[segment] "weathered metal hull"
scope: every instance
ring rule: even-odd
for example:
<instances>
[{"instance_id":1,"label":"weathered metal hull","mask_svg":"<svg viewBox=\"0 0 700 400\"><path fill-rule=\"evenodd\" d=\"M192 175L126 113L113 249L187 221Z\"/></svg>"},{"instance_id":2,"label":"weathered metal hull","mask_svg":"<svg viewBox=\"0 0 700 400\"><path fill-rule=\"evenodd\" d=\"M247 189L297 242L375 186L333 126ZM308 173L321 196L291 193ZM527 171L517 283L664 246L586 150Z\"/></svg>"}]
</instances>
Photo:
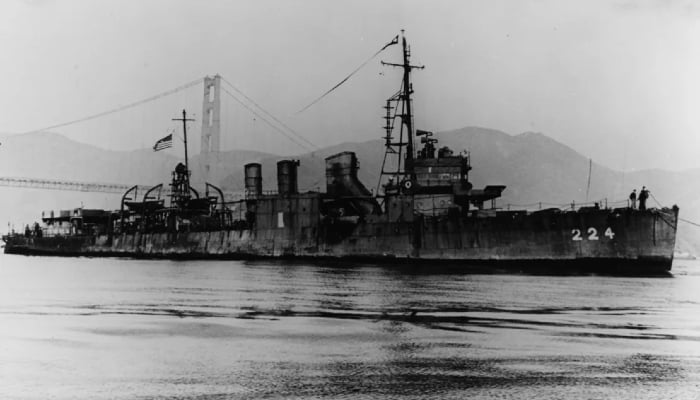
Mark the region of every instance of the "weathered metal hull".
<instances>
[{"instance_id":1,"label":"weathered metal hull","mask_svg":"<svg viewBox=\"0 0 700 400\"><path fill-rule=\"evenodd\" d=\"M628 209L579 211L575 212L501 212L490 215L455 215L432 216L412 215L409 221L399 219L389 220L387 215L367 218L361 221L310 222L304 226L287 217L280 227L202 232L138 233L114 235L35 237L15 236L6 237L5 253L83 256L110 256L176 258L230 258L285 257L413 261L449 261L458 265L550 266L564 270L570 267L594 270L626 270L634 272L669 271L673 260L678 209L669 209L640 211Z\"/></svg>"}]
</instances>

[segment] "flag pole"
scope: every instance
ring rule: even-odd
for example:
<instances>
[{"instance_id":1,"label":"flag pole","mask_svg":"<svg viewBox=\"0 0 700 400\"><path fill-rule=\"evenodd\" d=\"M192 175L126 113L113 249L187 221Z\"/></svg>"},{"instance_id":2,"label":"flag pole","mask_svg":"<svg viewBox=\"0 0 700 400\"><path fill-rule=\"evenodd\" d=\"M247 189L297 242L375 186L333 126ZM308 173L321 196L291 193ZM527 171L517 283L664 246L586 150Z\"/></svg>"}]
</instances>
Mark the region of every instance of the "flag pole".
<instances>
[{"instance_id":1,"label":"flag pole","mask_svg":"<svg viewBox=\"0 0 700 400\"><path fill-rule=\"evenodd\" d=\"M188 165L188 154L187 135L186 122L189 121L194 121L194 119L187 119L186 115L186 111L187 110L183 109L182 114L183 115L182 119L171 119L174 121L182 121L183 125L184 146L185 150L185 163L187 174L187 183L189 189L189 183L190 171Z\"/></svg>"}]
</instances>

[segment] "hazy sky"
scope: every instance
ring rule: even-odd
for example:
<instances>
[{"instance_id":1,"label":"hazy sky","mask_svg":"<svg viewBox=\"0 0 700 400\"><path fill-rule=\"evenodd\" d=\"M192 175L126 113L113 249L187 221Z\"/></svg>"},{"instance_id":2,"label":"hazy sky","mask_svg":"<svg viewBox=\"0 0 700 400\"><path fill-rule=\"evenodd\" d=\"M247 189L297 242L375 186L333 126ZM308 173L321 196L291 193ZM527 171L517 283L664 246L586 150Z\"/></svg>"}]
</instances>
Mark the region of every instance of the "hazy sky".
<instances>
[{"instance_id":1,"label":"hazy sky","mask_svg":"<svg viewBox=\"0 0 700 400\"><path fill-rule=\"evenodd\" d=\"M83 117L154 95L206 75L221 74L274 115L319 146L382 137L382 105L400 84L400 72L380 65L379 60L399 61L400 46L391 47L338 90L304 113L295 114L404 29L412 46L413 62L427 66L414 74L416 127L437 131L477 125L516 134L526 131L539 131L610 167L621 169L664 168L671 169L700 168L700 5L693 1L562 1L465 1L191 1L9 0L0 2L0 132L20 133ZM201 85L136 109L56 131L74 139L114 149L145 148L164 135L183 107L201 115ZM236 147L290 153L303 151L226 96L223 146L228 149ZM192 135L198 135L198 124L192 125Z\"/></svg>"}]
</instances>

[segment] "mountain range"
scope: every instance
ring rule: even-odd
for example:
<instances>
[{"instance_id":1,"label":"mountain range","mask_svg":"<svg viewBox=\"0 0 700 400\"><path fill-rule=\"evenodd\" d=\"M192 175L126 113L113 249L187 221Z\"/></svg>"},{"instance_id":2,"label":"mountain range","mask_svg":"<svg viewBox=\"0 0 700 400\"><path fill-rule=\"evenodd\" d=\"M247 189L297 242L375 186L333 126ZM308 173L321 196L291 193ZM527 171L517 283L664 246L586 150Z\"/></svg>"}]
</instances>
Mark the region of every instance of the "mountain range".
<instances>
[{"instance_id":1,"label":"mountain range","mask_svg":"<svg viewBox=\"0 0 700 400\"><path fill-rule=\"evenodd\" d=\"M632 190L646 186L651 192L650 206L680 206L680 217L689 222L700 222L700 192L695 185L700 181L700 169L681 171L669 171L653 169L629 172L616 171L598 164L570 148L540 133L530 132L514 135L491 129L469 127L437 134L440 146L447 146L456 151L469 150L472 168L470 179L476 188L495 184L508 186L496 205L503 208L530 208L565 207L573 203L596 202L613 207L626 206L626 198ZM173 166L182 159L172 152L145 149L130 151L113 151L76 142L56 133L41 132L5 136L0 147L0 177L20 177L78 181L152 185L168 182ZM120 195L51 191L0 187L0 220L17 224L36 219L40 210L77 207L118 208ZM294 157L300 160L299 175L299 190L325 190L325 157L343 151L354 151L360 161L359 177L368 188L376 189L384 155L384 145L381 139L359 143L344 143ZM226 190L235 191L243 189L243 165L249 162L261 162L263 167L263 185L266 190L276 189L276 162L281 158L273 154L242 150L218 152L211 168L211 181ZM681 221L678 229L679 233L677 247L679 251L700 254L700 227ZM194 155L190 161L194 184L203 183L199 155Z\"/></svg>"}]
</instances>

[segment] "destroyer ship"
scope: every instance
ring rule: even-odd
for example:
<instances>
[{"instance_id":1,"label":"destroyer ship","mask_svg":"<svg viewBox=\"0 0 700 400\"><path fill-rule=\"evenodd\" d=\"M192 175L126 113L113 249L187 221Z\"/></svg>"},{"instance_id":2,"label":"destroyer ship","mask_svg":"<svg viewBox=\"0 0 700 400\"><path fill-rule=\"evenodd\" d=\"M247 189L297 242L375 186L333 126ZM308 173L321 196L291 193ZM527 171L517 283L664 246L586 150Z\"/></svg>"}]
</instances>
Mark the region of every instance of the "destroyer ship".
<instances>
[{"instance_id":1,"label":"destroyer ship","mask_svg":"<svg viewBox=\"0 0 700 400\"><path fill-rule=\"evenodd\" d=\"M325 158L326 190L299 192L297 174L299 161L285 158L277 163L277 192L263 191L261 163L249 163L244 167L245 196L238 201L226 201L223 190L206 182L203 194L190 185L191 174L187 158L185 110L182 119L185 136L185 164L179 163L172 173L168 199L164 198L162 184L152 187L139 197L136 185L123 194L119 210L79 208L43 213L42 223L3 237L6 253L41 255L243 259L254 258L362 259L377 262L414 261L430 263L445 261L465 266L537 266L566 270L571 268L607 271L662 272L671 270L678 217L678 207L657 209L609 208L598 205L567 209L554 208L535 211L498 209L496 201L507 187L498 184L475 189L468 178L472 168L469 152L456 153L446 147L441 147L431 132L413 129L411 74L410 51L402 35L402 62L390 65L403 69L401 89L386 101L385 153L378 190L371 191L358 179L359 160L353 152L343 152Z\"/></svg>"}]
</instances>

